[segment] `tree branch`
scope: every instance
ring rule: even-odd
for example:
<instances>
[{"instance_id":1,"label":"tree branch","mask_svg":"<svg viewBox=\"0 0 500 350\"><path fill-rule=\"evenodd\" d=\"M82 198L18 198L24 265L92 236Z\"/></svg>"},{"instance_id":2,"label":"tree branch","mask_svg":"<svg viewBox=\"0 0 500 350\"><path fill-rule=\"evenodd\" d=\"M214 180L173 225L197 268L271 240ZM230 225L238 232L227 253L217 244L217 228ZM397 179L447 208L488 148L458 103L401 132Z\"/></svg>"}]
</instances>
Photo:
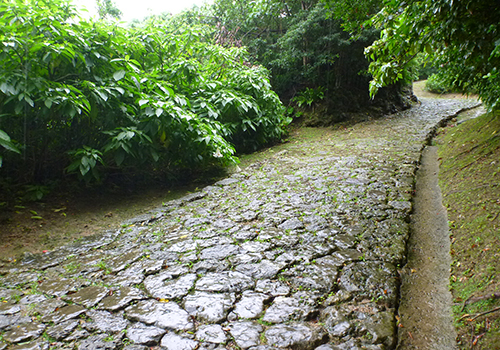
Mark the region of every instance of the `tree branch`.
<instances>
[{"instance_id":1,"label":"tree branch","mask_svg":"<svg viewBox=\"0 0 500 350\"><path fill-rule=\"evenodd\" d=\"M479 317L495 312L500 310L500 307L495 307L497 308L491 309L491 310L480 313L471 318L469 321L472 321L478 318Z\"/></svg>"}]
</instances>

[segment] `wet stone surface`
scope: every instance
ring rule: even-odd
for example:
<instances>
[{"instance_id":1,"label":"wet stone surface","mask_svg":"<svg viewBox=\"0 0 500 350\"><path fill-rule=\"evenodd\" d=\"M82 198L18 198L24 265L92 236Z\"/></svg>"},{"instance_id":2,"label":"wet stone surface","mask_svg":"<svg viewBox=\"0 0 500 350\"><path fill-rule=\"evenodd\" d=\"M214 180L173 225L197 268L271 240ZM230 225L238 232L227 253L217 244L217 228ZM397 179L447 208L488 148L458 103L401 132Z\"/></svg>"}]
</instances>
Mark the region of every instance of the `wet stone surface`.
<instances>
[{"instance_id":1,"label":"wet stone surface","mask_svg":"<svg viewBox=\"0 0 500 350\"><path fill-rule=\"evenodd\" d=\"M153 325L165 329L179 331L185 331L194 329L194 326L187 312L174 302L168 302L162 303L155 300L146 300L130 306L125 311L126 317L132 321L137 321L142 322L148 325Z\"/></svg>"},{"instance_id":2,"label":"wet stone surface","mask_svg":"<svg viewBox=\"0 0 500 350\"><path fill-rule=\"evenodd\" d=\"M177 350L202 349L300 349L309 350L394 349L397 342L395 317L399 300L399 269L405 261L414 177L423 145L438 123L474 103L466 100L427 100L414 109L343 129L304 130L308 137L267 150L268 157L213 185L170 202L146 215L127 221L120 230L100 233L42 255L27 255L19 261L0 264L0 350L29 349L78 349L143 350L147 348Z\"/></svg>"},{"instance_id":3,"label":"wet stone surface","mask_svg":"<svg viewBox=\"0 0 500 350\"><path fill-rule=\"evenodd\" d=\"M147 326L139 322L137 322L131 327L127 330L127 338L135 344L154 345L158 344L161 337L166 333L165 329L153 326Z\"/></svg>"}]
</instances>

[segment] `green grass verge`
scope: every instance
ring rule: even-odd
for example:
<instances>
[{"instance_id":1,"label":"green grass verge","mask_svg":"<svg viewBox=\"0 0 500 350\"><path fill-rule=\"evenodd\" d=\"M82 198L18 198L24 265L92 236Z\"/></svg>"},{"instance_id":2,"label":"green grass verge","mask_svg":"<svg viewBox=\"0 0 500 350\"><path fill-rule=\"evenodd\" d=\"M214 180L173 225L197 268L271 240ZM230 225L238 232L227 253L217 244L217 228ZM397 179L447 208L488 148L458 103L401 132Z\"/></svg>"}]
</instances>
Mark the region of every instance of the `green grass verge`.
<instances>
[{"instance_id":1,"label":"green grass verge","mask_svg":"<svg viewBox=\"0 0 500 350\"><path fill-rule=\"evenodd\" d=\"M499 276L500 268L500 113L486 113L475 119L467 120L459 125L455 122L439 130L435 142L439 145L440 169L440 184L443 194L443 202L448 209L448 213L452 245L451 288L454 300L454 317L458 335L457 341L461 349L500 349L500 308L500 282Z\"/></svg>"}]
</instances>

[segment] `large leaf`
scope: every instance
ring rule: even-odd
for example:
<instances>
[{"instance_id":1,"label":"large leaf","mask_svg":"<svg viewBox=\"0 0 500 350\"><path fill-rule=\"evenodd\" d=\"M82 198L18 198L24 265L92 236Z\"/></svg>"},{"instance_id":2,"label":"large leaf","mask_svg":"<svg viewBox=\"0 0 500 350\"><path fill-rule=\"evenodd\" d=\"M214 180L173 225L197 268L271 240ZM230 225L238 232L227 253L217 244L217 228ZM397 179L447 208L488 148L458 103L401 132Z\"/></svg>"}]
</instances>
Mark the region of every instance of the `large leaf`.
<instances>
[{"instance_id":1,"label":"large leaf","mask_svg":"<svg viewBox=\"0 0 500 350\"><path fill-rule=\"evenodd\" d=\"M114 80L117 81L121 80L125 76L126 72L125 70L118 70L120 71L116 71L113 75Z\"/></svg>"},{"instance_id":2,"label":"large leaf","mask_svg":"<svg viewBox=\"0 0 500 350\"><path fill-rule=\"evenodd\" d=\"M10 138L7 133L3 132L5 131L0 130L0 146L1 146L8 150L19 154L21 153L19 149L12 143Z\"/></svg>"}]
</instances>

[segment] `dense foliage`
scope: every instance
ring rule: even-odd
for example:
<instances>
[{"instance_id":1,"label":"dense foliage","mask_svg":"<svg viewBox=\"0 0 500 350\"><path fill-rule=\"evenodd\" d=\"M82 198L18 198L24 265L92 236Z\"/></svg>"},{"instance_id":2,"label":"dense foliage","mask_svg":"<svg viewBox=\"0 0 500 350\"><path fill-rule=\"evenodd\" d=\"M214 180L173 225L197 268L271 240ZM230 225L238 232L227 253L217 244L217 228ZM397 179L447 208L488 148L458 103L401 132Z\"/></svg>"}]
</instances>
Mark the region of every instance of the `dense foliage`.
<instances>
[{"instance_id":1,"label":"dense foliage","mask_svg":"<svg viewBox=\"0 0 500 350\"><path fill-rule=\"evenodd\" d=\"M375 105L380 101L371 101L368 91L370 77L367 73L369 63L364 54L364 49L377 39L379 32L372 28L351 34L343 29L350 25L349 18L344 19L331 16L331 8L344 10L336 5L331 4L330 9L325 7L325 3L317 0L279 0L259 0L247 2L231 0L216 0L203 20L220 28L222 41L229 44L247 46L253 60L262 64L270 70L272 86L284 101L297 101L312 91L319 89L323 92L321 103L327 109L322 109L322 118L325 124L333 121L326 115L333 114L342 115L346 112L355 112ZM381 2L373 0L369 6L372 12L376 10L376 4Z\"/></svg>"},{"instance_id":2,"label":"dense foliage","mask_svg":"<svg viewBox=\"0 0 500 350\"><path fill-rule=\"evenodd\" d=\"M275 45L275 53L268 62L274 77L278 91L301 90L311 87L313 88L324 87L327 94L327 98L335 100L337 108L342 108L342 104L355 104L360 98L367 97L366 89L369 78L359 73L366 71L368 64L363 55L364 48L375 40L375 33L372 32L354 41L341 27L341 22L332 18L327 18L327 12L322 4L318 3L305 10L301 11L290 21L290 25L286 33L278 39Z\"/></svg>"},{"instance_id":3,"label":"dense foliage","mask_svg":"<svg viewBox=\"0 0 500 350\"><path fill-rule=\"evenodd\" d=\"M251 151L281 137L289 120L283 116L283 106L269 84L267 71L263 67L246 65L246 51L241 48L227 48L214 44L214 32L205 26L180 24L172 20L150 20L133 29L126 29L106 23L78 19L72 6L64 0L9 0L0 3L0 154L3 158L2 177L10 176L16 182L42 182L60 177L64 172L75 173L86 180L98 180L107 173L127 170L151 172L236 162L235 151Z\"/></svg>"},{"instance_id":4,"label":"dense foliage","mask_svg":"<svg viewBox=\"0 0 500 350\"><path fill-rule=\"evenodd\" d=\"M433 74L428 77L428 78L425 83L425 90L429 91L430 92L440 94L452 92L453 90L452 86L448 80L437 74Z\"/></svg>"},{"instance_id":5,"label":"dense foliage","mask_svg":"<svg viewBox=\"0 0 500 350\"><path fill-rule=\"evenodd\" d=\"M500 108L500 21L500 5L499 1L477 0L451 1L447 0L404 0L384 0L384 8L370 21L382 29L381 38L368 49L367 54L374 60L369 68L374 78L371 84L371 93L374 94L379 88L404 77L408 67L418 53L425 52L435 63L441 76L451 81L454 87L463 92L477 92L485 103L490 107L496 109Z\"/></svg>"},{"instance_id":6,"label":"dense foliage","mask_svg":"<svg viewBox=\"0 0 500 350\"><path fill-rule=\"evenodd\" d=\"M361 1L357 0L322 0L326 7L330 16L342 20L342 28L353 35L359 35L367 29L365 22L373 17L377 13L379 12L383 4L383 0L365 0Z\"/></svg>"}]
</instances>

